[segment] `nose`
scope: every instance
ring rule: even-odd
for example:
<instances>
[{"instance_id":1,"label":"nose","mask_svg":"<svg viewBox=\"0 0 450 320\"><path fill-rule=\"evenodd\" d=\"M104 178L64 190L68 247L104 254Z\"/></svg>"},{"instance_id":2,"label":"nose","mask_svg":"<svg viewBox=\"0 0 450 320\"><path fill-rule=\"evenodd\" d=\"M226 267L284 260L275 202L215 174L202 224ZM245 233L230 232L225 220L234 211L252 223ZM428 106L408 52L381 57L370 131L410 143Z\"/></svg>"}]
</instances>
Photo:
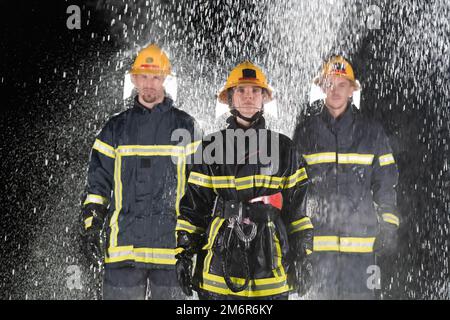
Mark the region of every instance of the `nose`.
<instances>
[{"instance_id":1,"label":"nose","mask_svg":"<svg viewBox=\"0 0 450 320\"><path fill-rule=\"evenodd\" d=\"M253 92L251 88L246 88L244 91L244 95L243 93L244 98L253 98Z\"/></svg>"}]
</instances>

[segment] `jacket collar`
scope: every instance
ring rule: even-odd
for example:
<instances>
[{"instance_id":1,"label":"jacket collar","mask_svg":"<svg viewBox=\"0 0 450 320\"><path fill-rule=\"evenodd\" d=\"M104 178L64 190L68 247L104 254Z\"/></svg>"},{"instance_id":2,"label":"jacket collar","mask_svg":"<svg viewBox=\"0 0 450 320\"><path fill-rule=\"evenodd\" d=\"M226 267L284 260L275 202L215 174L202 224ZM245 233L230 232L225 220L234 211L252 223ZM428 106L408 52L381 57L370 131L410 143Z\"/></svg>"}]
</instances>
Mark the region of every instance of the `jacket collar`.
<instances>
[{"instance_id":1,"label":"jacket collar","mask_svg":"<svg viewBox=\"0 0 450 320\"><path fill-rule=\"evenodd\" d=\"M248 128L244 128L239 125L236 120L236 118L235 116L231 116L225 121L229 124L228 125L227 129L243 129L244 131L251 128L256 130L261 129L265 129L266 127L265 120L263 116L262 116L256 121Z\"/></svg>"},{"instance_id":2,"label":"jacket collar","mask_svg":"<svg viewBox=\"0 0 450 320\"><path fill-rule=\"evenodd\" d=\"M133 104L134 109L138 111L143 113L148 112L165 112L169 110L173 107L173 101L170 97L166 96L164 98L163 102L160 103L155 105L152 109L149 109L144 106L139 102L137 94L134 99L134 106Z\"/></svg>"},{"instance_id":3,"label":"jacket collar","mask_svg":"<svg viewBox=\"0 0 450 320\"><path fill-rule=\"evenodd\" d=\"M347 127L353 123L354 118L355 114L357 111L353 105L349 102L344 113L339 116L339 117L335 119L330 113L325 105L323 105L321 113L321 117L324 122L330 127L334 128L338 130Z\"/></svg>"}]
</instances>

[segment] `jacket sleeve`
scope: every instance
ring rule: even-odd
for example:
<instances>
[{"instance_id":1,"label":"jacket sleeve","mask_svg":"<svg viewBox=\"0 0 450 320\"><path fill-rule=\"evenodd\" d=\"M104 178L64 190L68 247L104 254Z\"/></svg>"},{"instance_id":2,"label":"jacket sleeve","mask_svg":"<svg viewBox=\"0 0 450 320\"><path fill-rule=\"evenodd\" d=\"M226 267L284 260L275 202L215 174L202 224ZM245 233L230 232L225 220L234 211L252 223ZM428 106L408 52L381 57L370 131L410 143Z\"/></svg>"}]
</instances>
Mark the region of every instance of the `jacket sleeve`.
<instances>
[{"instance_id":1,"label":"jacket sleeve","mask_svg":"<svg viewBox=\"0 0 450 320\"><path fill-rule=\"evenodd\" d=\"M398 227L400 223L400 218L396 208L396 188L398 181L398 170L389 141L381 125L379 124L377 138L377 152L374 159L374 169L371 184L374 202L376 203L379 220L396 226Z\"/></svg>"},{"instance_id":2,"label":"jacket sleeve","mask_svg":"<svg viewBox=\"0 0 450 320\"><path fill-rule=\"evenodd\" d=\"M180 204L180 213L177 219L176 231L185 231L191 234L203 234L209 224L212 217L212 212L216 196L211 181L212 177L209 168L206 164L202 164L194 163L191 167L185 193L181 199ZM198 148L196 154L201 153L203 148Z\"/></svg>"},{"instance_id":3,"label":"jacket sleeve","mask_svg":"<svg viewBox=\"0 0 450 320\"><path fill-rule=\"evenodd\" d=\"M203 132L198 123L191 117L188 130L190 135L189 143L185 147L186 165L185 176L187 180L191 171L195 162L196 151L202 142Z\"/></svg>"},{"instance_id":4,"label":"jacket sleeve","mask_svg":"<svg viewBox=\"0 0 450 320\"><path fill-rule=\"evenodd\" d=\"M289 157L289 165L285 175L286 179L283 192L282 191L283 199L282 218L287 228L289 238L295 237L308 230L311 231L313 227L311 220L306 214L306 195L308 182L308 178L304 161L300 156L296 148L292 146Z\"/></svg>"},{"instance_id":5,"label":"jacket sleeve","mask_svg":"<svg viewBox=\"0 0 450 320\"><path fill-rule=\"evenodd\" d=\"M83 218L87 229L92 218L88 216L90 211L85 209L92 204L101 205L106 208L110 201L114 177L115 151L114 149L112 124L110 120L97 136L91 150L89 164L87 180L86 196L83 203L84 214Z\"/></svg>"}]
</instances>

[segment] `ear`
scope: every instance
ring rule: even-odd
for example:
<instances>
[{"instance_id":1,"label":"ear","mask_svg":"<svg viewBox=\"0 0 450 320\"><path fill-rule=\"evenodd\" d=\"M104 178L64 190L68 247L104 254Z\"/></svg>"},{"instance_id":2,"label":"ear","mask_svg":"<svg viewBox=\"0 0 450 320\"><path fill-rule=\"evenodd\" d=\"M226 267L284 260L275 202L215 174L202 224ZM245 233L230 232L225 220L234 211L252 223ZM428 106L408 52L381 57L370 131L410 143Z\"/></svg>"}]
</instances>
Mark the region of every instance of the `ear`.
<instances>
[{"instance_id":1,"label":"ear","mask_svg":"<svg viewBox=\"0 0 450 320\"><path fill-rule=\"evenodd\" d=\"M135 74L131 74L130 77L131 81L134 86L136 86L136 75Z\"/></svg>"},{"instance_id":2,"label":"ear","mask_svg":"<svg viewBox=\"0 0 450 320\"><path fill-rule=\"evenodd\" d=\"M352 85L351 91L349 95L349 98L351 98L356 90L357 89L353 86Z\"/></svg>"},{"instance_id":3,"label":"ear","mask_svg":"<svg viewBox=\"0 0 450 320\"><path fill-rule=\"evenodd\" d=\"M262 99L263 97L263 102L264 104L268 103L270 99L269 98L269 93L268 95L267 91L264 90L263 92L263 96Z\"/></svg>"}]
</instances>

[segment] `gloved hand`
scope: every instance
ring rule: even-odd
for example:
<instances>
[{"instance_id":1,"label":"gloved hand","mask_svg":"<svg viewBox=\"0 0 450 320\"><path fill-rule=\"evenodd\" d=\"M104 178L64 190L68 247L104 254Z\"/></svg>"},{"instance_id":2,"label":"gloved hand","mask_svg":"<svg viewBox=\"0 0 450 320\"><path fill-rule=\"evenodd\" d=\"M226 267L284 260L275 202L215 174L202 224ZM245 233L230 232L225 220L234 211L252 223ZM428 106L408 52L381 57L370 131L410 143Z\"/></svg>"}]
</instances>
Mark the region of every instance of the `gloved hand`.
<instances>
[{"instance_id":1,"label":"gloved hand","mask_svg":"<svg viewBox=\"0 0 450 320\"><path fill-rule=\"evenodd\" d=\"M375 240L374 247L374 252L379 255L385 255L389 256L397 251L398 241L398 227L390 223L382 222L380 225L380 231L378 235Z\"/></svg>"},{"instance_id":2,"label":"gloved hand","mask_svg":"<svg viewBox=\"0 0 450 320\"><path fill-rule=\"evenodd\" d=\"M177 279L180 286L183 292L188 296L192 296L193 284L193 277L192 273L193 269L193 264L192 259L194 255L201 249L204 241L203 235L193 234L189 233L185 231L177 231L177 249L182 249L184 250L175 256L177 260L176 265L176 269Z\"/></svg>"},{"instance_id":3,"label":"gloved hand","mask_svg":"<svg viewBox=\"0 0 450 320\"><path fill-rule=\"evenodd\" d=\"M81 233L82 245L82 250L88 261L96 267L102 264L103 257L103 249L102 236L104 220L107 212L107 208L103 205L91 203L83 207L82 212L82 229ZM92 218L92 222L86 225L86 219Z\"/></svg>"},{"instance_id":4,"label":"gloved hand","mask_svg":"<svg viewBox=\"0 0 450 320\"><path fill-rule=\"evenodd\" d=\"M296 252L295 267L296 265L297 290L300 297L306 294L312 285L313 271L310 255L313 249L313 229L308 229L300 232L296 239L294 247Z\"/></svg>"},{"instance_id":5,"label":"gloved hand","mask_svg":"<svg viewBox=\"0 0 450 320\"><path fill-rule=\"evenodd\" d=\"M193 268L192 256L185 251L183 251L175 256L177 260L176 265L176 273L178 282L183 292L188 296L192 296L193 292L192 291L193 287L192 280L192 266Z\"/></svg>"},{"instance_id":6,"label":"gloved hand","mask_svg":"<svg viewBox=\"0 0 450 320\"><path fill-rule=\"evenodd\" d=\"M312 282L313 272L311 260L309 256L305 256L302 260L297 260L296 263L296 267L298 286L297 291L300 297L305 295L308 292L312 285Z\"/></svg>"}]
</instances>

